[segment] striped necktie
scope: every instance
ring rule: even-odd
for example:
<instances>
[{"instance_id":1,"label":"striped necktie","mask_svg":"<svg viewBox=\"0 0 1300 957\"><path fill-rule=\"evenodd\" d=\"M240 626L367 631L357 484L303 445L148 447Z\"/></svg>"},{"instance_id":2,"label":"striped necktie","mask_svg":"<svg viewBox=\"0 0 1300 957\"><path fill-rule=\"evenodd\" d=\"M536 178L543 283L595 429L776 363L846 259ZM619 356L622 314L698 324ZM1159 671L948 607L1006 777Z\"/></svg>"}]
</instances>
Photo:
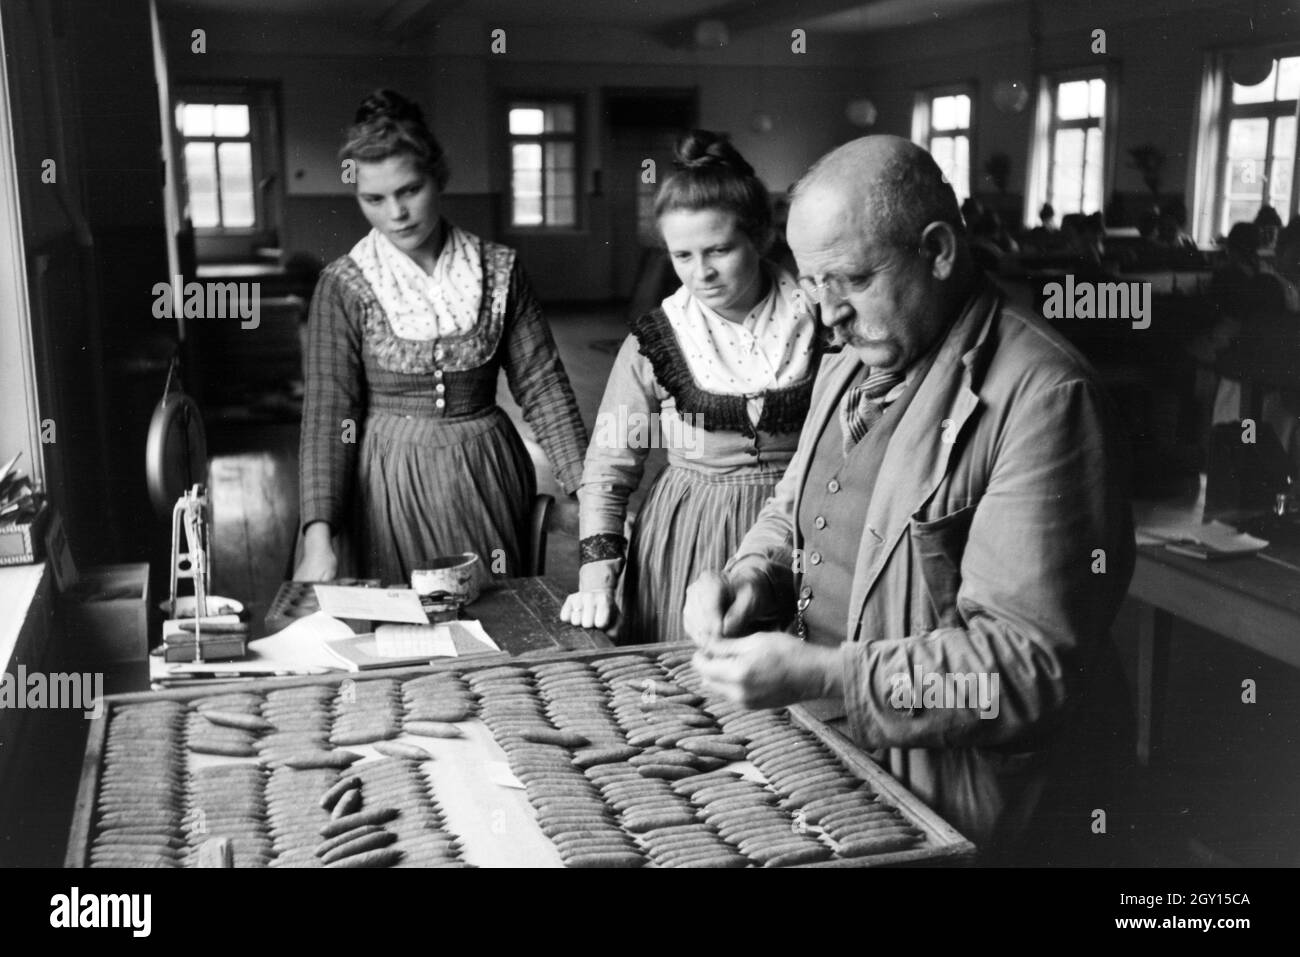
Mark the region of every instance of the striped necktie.
<instances>
[{"instance_id":1,"label":"striped necktie","mask_svg":"<svg viewBox=\"0 0 1300 957\"><path fill-rule=\"evenodd\" d=\"M877 423L884 414L884 397L900 383L904 381L904 376L895 372L880 371L870 373L865 380L847 393L840 410L844 455L848 455L853 448Z\"/></svg>"}]
</instances>

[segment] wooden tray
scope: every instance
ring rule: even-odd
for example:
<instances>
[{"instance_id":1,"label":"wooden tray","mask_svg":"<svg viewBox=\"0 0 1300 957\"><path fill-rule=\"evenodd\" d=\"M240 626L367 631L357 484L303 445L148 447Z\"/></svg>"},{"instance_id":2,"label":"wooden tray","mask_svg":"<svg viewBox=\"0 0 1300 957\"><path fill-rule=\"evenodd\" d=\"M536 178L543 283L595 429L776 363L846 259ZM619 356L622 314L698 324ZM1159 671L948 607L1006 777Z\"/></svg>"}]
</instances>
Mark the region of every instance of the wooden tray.
<instances>
[{"instance_id":1,"label":"wooden tray","mask_svg":"<svg viewBox=\"0 0 1300 957\"><path fill-rule=\"evenodd\" d=\"M560 661L591 661L602 658L640 654L654 657L690 647L688 644L625 646L594 651L534 653L519 659L501 655L476 656L472 659L451 659L431 665L370 671L362 675L341 672L317 676L269 679L172 690L105 696L103 714L91 722L65 859L65 867L87 867L95 824L95 810L108 725L116 708L135 703L164 700L185 702L234 690L260 692L300 686L336 686L347 680L361 681L386 678L408 678L443 672L467 673L508 664L527 666ZM862 867L896 865L968 865L976 847L872 760L848 738L797 705L787 709L791 722L813 734L854 773L895 806L925 835L922 845L904 850L856 858L835 858L803 867Z\"/></svg>"}]
</instances>

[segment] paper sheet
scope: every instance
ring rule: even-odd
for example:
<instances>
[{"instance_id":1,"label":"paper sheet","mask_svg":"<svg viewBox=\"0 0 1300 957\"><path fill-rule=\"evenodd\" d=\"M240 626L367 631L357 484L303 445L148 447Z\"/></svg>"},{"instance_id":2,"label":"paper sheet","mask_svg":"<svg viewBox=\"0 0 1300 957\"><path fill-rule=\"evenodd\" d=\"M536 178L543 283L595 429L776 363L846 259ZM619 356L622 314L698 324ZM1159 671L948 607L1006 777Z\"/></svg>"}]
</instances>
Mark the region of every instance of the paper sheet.
<instances>
[{"instance_id":1,"label":"paper sheet","mask_svg":"<svg viewBox=\"0 0 1300 957\"><path fill-rule=\"evenodd\" d=\"M1230 526L1218 521L1203 523L1187 518L1168 517L1163 520L1158 516L1138 527L1136 537L1138 544L1163 544L1201 547L1212 552L1229 555L1253 553L1267 547L1268 541L1238 531Z\"/></svg>"},{"instance_id":2,"label":"paper sheet","mask_svg":"<svg viewBox=\"0 0 1300 957\"><path fill-rule=\"evenodd\" d=\"M375 628L375 653L378 657L398 659L416 657L431 658L457 656L457 650L450 631L446 624L428 625L382 624Z\"/></svg>"},{"instance_id":3,"label":"paper sheet","mask_svg":"<svg viewBox=\"0 0 1300 957\"><path fill-rule=\"evenodd\" d=\"M490 783L498 786L520 790L526 790L526 785L515 777L507 761L494 761L485 763L486 777Z\"/></svg>"},{"instance_id":4,"label":"paper sheet","mask_svg":"<svg viewBox=\"0 0 1300 957\"><path fill-rule=\"evenodd\" d=\"M428 624L428 618L421 605L418 594L412 589L387 589L324 585L316 585L314 589L321 611L335 618L369 621L400 622L414 624Z\"/></svg>"},{"instance_id":5,"label":"paper sheet","mask_svg":"<svg viewBox=\"0 0 1300 957\"><path fill-rule=\"evenodd\" d=\"M494 651L502 651L486 631L478 620L462 620L448 623L454 641L456 637L467 637L483 645L488 649ZM458 654L466 654L470 651L458 645ZM456 635L459 630L460 635Z\"/></svg>"},{"instance_id":6,"label":"paper sheet","mask_svg":"<svg viewBox=\"0 0 1300 957\"><path fill-rule=\"evenodd\" d=\"M267 666L269 670L275 668L321 668L329 670L343 670L335 657L327 651L324 644L325 640L353 637L353 632L346 624L323 612L319 611L295 621L275 634L248 643L252 661L237 663L241 670L256 662Z\"/></svg>"}]
</instances>

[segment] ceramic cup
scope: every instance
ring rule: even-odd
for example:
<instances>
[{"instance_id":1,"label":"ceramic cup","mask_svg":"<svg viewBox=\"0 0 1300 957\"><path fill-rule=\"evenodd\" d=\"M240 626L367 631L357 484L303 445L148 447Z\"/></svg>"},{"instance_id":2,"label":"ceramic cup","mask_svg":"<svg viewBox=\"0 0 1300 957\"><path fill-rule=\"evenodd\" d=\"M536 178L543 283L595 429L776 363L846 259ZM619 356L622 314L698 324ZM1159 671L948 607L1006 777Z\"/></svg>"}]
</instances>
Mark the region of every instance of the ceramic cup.
<instances>
[{"instance_id":1,"label":"ceramic cup","mask_svg":"<svg viewBox=\"0 0 1300 957\"><path fill-rule=\"evenodd\" d=\"M411 586L422 598L431 596L442 597L464 604L472 603L479 595L478 573L479 557L473 551L457 555L433 559L426 563L425 567L413 570L411 576Z\"/></svg>"}]
</instances>

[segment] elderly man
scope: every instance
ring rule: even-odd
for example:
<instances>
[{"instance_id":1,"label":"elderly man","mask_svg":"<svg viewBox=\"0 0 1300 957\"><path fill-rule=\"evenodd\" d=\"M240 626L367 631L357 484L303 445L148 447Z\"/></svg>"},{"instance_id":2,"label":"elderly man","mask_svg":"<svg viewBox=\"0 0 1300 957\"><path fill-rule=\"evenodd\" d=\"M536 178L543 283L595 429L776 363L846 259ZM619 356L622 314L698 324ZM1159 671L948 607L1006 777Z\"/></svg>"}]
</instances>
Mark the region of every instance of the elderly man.
<instances>
[{"instance_id":1,"label":"elderly man","mask_svg":"<svg viewBox=\"0 0 1300 957\"><path fill-rule=\"evenodd\" d=\"M703 576L688 591L684 615L687 631L701 645L695 664L710 686L753 708L826 697L842 699L850 734L908 787L978 844L989 862L1062 860L1060 836L1096 840L1107 828L1104 773L1126 747L1127 702L1108 631L1132 575L1134 544L1121 449L1106 400L1083 359L1039 320L1009 306L972 264L954 195L929 154L901 138L874 135L848 143L821 159L796 188L787 234L807 292L821 300L821 319L844 349L822 367L796 456L776 492L722 575Z\"/></svg>"}]
</instances>

